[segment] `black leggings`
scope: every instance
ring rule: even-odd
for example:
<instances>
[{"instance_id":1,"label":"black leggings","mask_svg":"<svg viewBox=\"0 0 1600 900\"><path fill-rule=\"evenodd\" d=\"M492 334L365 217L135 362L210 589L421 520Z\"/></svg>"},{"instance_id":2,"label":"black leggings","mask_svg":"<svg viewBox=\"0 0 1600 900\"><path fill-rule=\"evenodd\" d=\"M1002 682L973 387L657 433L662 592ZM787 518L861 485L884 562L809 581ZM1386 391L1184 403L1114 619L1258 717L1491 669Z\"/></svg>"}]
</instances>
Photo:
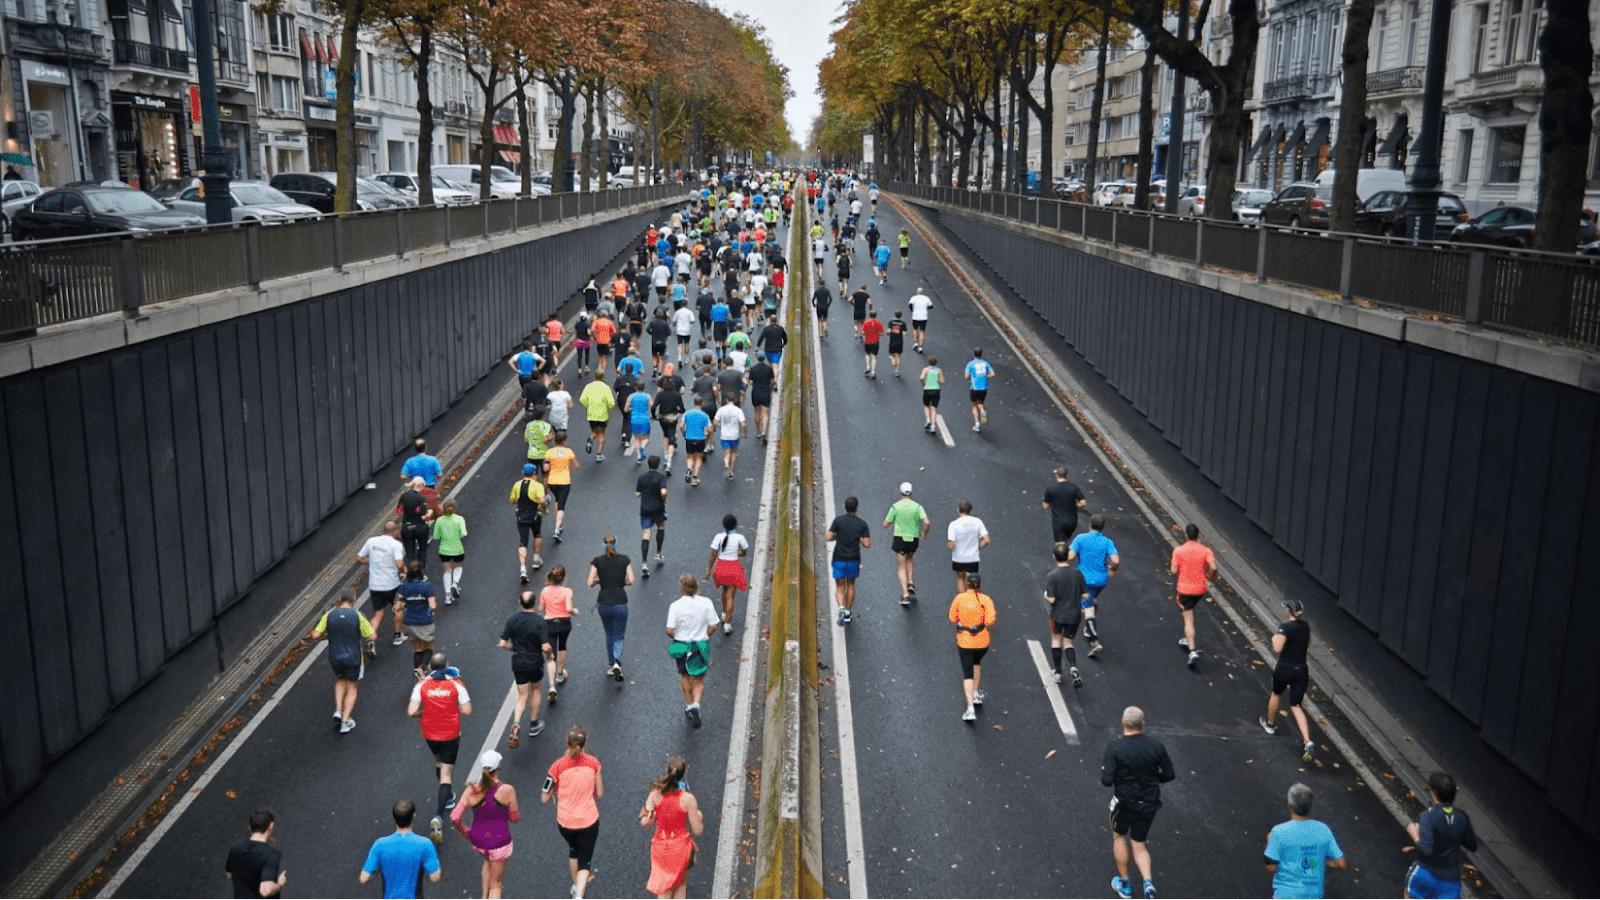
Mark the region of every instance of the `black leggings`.
<instances>
[{"instance_id":1,"label":"black leggings","mask_svg":"<svg viewBox=\"0 0 1600 900\"><path fill-rule=\"evenodd\" d=\"M584 828L574 829L558 826L558 830L569 846L569 858L576 860L579 871L588 871L591 867L591 862L598 835L599 823L598 821Z\"/></svg>"},{"instance_id":2,"label":"black leggings","mask_svg":"<svg viewBox=\"0 0 1600 900\"><path fill-rule=\"evenodd\" d=\"M400 535L408 563L413 560L420 560L426 563L426 555L430 534L429 526L423 522L407 522L401 524Z\"/></svg>"}]
</instances>

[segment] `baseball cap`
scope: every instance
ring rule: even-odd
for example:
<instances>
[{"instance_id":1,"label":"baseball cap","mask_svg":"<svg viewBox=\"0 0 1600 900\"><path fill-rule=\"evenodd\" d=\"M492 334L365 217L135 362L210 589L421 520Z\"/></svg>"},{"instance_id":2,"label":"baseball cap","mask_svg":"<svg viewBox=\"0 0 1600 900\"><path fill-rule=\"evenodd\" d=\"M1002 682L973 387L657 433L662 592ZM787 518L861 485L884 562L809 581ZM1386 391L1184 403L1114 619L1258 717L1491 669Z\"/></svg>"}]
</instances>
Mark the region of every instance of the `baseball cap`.
<instances>
[{"instance_id":1,"label":"baseball cap","mask_svg":"<svg viewBox=\"0 0 1600 900\"><path fill-rule=\"evenodd\" d=\"M480 769L498 770L501 766L503 759L501 754L494 750L486 750L479 759L478 764Z\"/></svg>"},{"instance_id":2,"label":"baseball cap","mask_svg":"<svg viewBox=\"0 0 1600 900\"><path fill-rule=\"evenodd\" d=\"M913 492L913 488L911 482L902 482L900 486L900 493L903 495L909 495Z\"/></svg>"},{"instance_id":3,"label":"baseball cap","mask_svg":"<svg viewBox=\"0 0 1600 900\"><path fill-rule=\"evenodd\" d=\"M1303 614L1304 610L1303 603L1297 599L1286 599L1281 602L1282 607L1292 614L1297 615Z\"/></svg>"},{"instance_id":4,"label":"baseball cap","mask_svg":"<svg viewBox=\"0 0 1600 900\"><path fill-rule=\"evenodd\" d=\"M531 463L528 463L523 466L523 475L531 475L535 473L536 469L535 465Z\"/></svg>"}]
</instances>

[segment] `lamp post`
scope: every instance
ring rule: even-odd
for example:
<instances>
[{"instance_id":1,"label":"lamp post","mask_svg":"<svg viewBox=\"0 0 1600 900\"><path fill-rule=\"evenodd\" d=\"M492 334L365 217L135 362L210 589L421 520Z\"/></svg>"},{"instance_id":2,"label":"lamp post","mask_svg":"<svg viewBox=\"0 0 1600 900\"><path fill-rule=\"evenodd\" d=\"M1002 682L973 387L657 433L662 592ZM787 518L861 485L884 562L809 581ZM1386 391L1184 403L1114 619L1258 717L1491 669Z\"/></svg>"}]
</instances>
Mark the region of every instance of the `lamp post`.
<instances>
[{"instance_id":1,"label":"lamp post","mask_svg":"<svg viewBox=\"0 0 1600 900\"><path fill-rule=\"evenodd\" d=\"M200 92L203 141L201 164L204 173L201 178L207 224L217 225L231 223L231 213L229 161L222 146L217 98L213 44L215 35L209 0L198 0L194 4L196 62Z\"/></svg>"},{"instance_id":2,"label":"lamp post","mask_svg":"<svg viewBox=\"0 0 1600 900\"><path fill-rule=\"evenodd\" d=\"M1433 0L1424 83L1422 114L1419 136L1414 147L1417 159L1411 180L1412 187L1407 204L1407 230L1413 242L1430 244L1435 238L1435 228L1440 190L1440 137L1443 127L1443 107L1442 98L1453 0Z\"/></svg>"}]
</instances>

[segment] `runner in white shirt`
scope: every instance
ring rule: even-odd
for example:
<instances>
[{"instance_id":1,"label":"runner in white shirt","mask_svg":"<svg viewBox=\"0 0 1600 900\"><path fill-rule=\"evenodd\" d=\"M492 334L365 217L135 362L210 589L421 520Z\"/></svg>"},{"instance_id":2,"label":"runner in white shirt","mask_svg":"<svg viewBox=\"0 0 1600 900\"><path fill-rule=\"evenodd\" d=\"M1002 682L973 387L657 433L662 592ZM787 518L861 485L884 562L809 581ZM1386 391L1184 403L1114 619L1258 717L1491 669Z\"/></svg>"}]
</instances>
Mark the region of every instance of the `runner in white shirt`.
<instances>
[{"instance_id":1,"label":"runner in white shirt","mask_svg":"<svg viewBox=\"0 0 1600 900\"><path fill-rule=\"evenodd\" d=\"M652 285L657 293L658 302L663 302L667 296L668 288L672 278L672 270L664 260L652 269L651 276Z\"/></svg>"},{"instance_id":2,"label":"runner in white shirt","mask_svg":"<svg viewBox=\"0 0 1600 900\"><path fill-rule=\"evenodd\" d=\"M956 572L958 594L967 591L967 575L979 571L979 551L990 543L989 533L981 519L971 515L972 505L969 500L961 500L958 506L958 517L950 523L947 529L947 546L951 552L952 568Z\"/></svg>"},{"instance_id":3,"label":"runner in white shirt","mask_svg":"<svg viewBox=\"0 0 1600 900\"><path fill-rule=\"evenodd\" d=\"M375 636L383 621L385 614L395 605L396 593L405 570L405 552L403 544L398 540L399 523L391 519L384 522L384 533L368 539L357 553L358 562L368 565L368 587L373 605L373 614L370 620ZM395 645L403 643L400 627L400 616L397 610L395 617ZM375 657L375 638L367 641L367 655Z\"/></svg>"},{"instance_id":4,"label":"runner in white shirt","mask_svg":"<svg viewBox=\"0 0 1600 900\"><path fill-rule=\"evenodd\" d=\"M705 577L721 590L723 629L724 635L732 635L733 605L737 591L748 591L748 582L741 559L749 552L749 541L736 530L738 523L736 517L731 513L725 515L722 520L723 530L714 536L710 543L711 550Z\"/></svg>"},{"instance_id":5,"label":"runner in white shirt","mask_svg":"<svg viewBox=\"0 0 1600 900\"><path fill-rule=\"evenodd\" d=\"M709 598L698 594L699 582L693 575L683 574L680 578L680 597L669 606L665 630L673 642L672 650L680 675L681 686L685 702L685 717L695 729L701 727L700 705L703 694L705 674L709 666L709 638L720 620L713 602ZM682 656L676 655L679 649L684 651Z\"/></svg>"},{"instance_id":6,"label":"runner in white shirt","mask_svg":"<svg viewBox=\"0 0 1600 900\"><path fill-rule=\"evenodd\" d=\"M676 275L681 279L687 279L693 273L694 260L688 249L684 248L679 251L674 260Z\"/></svg>"},{"instance_id":7,"label":"runner in white shirt","mask_svg":"<svg viewBox=\"0 0 1600 900\"><path fill-rule=\"evenodd\" d=\"M747 431L746 418L740 406L734 405L731 400L721 406L714 417L714 424L718 425L725 469L725 480L732 480L741 438Z\"/></svg>"},{"instance_id":8,"label":"runner in white shirt","mask_svg":"<svg viewBox=\"0 0 1600 900\"><path fill-rule=\"evenodd\" d=\"M812 243L812 253L815 269L815 275L820 280L823 274L823 267L829 251L829 246L825 238L818 236Z\"/></svg>"},{"instance_id":9,"label":"runner in white shirt","mask_svg":"<svg viewBox=\"0 0 1600 900\"><path fill-rule=\"evenodd\" d=\"M908 301L908 305L911 315L911 324L913 344L913 349L919 352L923 351L925 343L925 333L932 301L924 292L923 287L918 287L916 293Z\"/></svg>"},{"instance_id":10,"label":"runner in white shirt","mask_svg":"<svg viewBox=\"0 0 1600 900\"><path fill-rule=\"evenodd\" d=\"M553 390L547 395L547 401L549 405L549 411L547 415L547 421L553 429L566 430L568 426L569 412L573 399L571 394L564 389L562 379L557 378L552 381Z\"/></svg>"},{"instance_id":11,"label":"runner in white shirt","mask_svg":"<svg viewBox=\"0 0 1600 900\"><path fill-rule=\"evenodd\" d=\"M677 342L677 361L680 367L686 362L690 348L692 330L697 320L697 314L694 308L686 304L674 311L672 319Z\"/></svg>"}]
</instances>

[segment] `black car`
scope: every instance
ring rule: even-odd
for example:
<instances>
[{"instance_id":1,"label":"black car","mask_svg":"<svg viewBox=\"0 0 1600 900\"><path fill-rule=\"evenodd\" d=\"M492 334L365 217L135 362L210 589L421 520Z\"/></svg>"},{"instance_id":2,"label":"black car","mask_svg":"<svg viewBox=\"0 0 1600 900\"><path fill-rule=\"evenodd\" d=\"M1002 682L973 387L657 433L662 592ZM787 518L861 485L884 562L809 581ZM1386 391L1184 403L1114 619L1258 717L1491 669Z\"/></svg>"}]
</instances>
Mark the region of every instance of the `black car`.
<instances>
[{"instance_id":1,"label":"black car","mask_svg":"<svg viewBox=\"0 0 1600 900\"><path fill-rule=\"evenodd\" d=\"M1328 228L1331 216L1332 187L1320 185L1310 182L1298 182L1285 187L1273 199L1262 205L1260 219L1266 225L1285 225L1291 228Z\"/></svg>"},{"instance_id":2,"label":"black car","mask_svg":"<svg viewBox=\"0 0 1600 900\"><path fill-rule=\"evenodd\" d=\"M1533 245L1537 214L1533 209L1517 206L1498 206L1483 214L1456 226L1449 236L1448 241L1459 243L1484 244L1519 249L1530 249ZM1596 239L1596 224L1593 220L1583 219L1579 223L1578 242L1581 246Z\"/></svg>"},{"instance_id":3,"label":"black car","mask_svg":"<svg viewBox=\"0 0 1600 900\"><path fill-rule=\"evenodd\" d=\"M148 195L125 187L80 187L56 189L42 194L27 208L17 212L12 219L13 236L17 241L201 226L207 224L204 217L170 209Z\"/></svg>"},{"instance_id":4,"label":"black car","mask_svg":"<svg viewBox=\"0 0 1600 900\"><path fill-rule=\"evenodd\" d=\"M273 177L269 183L271 187L285 194L295 202L312 207L325 214L334 212L334 198L337 180L336 174L331 172L313 173L281 173ZM358 178L357 183L356 205L359 210L367 210L405 207L409 205L405 200L384 190L377 185Z\"/></svg>"},{"instance_id":5,"label":"black car","mask_svg":"<svg viewBox=\"0 0 1600 900\"><path fill-rule=\"evenodd\" d=\"M1378 191L1358 207L1355 218L1355 231L1384 236L1398 236L1407 234L1406 218L1409 195L1403 191ZM1447 236L1456 224L1468 221L1470 217L1466 208L1458 196L1452 193L1440 193L1435 222L1435 235L1442 239Z\"/></svg>"}]
</instances>

